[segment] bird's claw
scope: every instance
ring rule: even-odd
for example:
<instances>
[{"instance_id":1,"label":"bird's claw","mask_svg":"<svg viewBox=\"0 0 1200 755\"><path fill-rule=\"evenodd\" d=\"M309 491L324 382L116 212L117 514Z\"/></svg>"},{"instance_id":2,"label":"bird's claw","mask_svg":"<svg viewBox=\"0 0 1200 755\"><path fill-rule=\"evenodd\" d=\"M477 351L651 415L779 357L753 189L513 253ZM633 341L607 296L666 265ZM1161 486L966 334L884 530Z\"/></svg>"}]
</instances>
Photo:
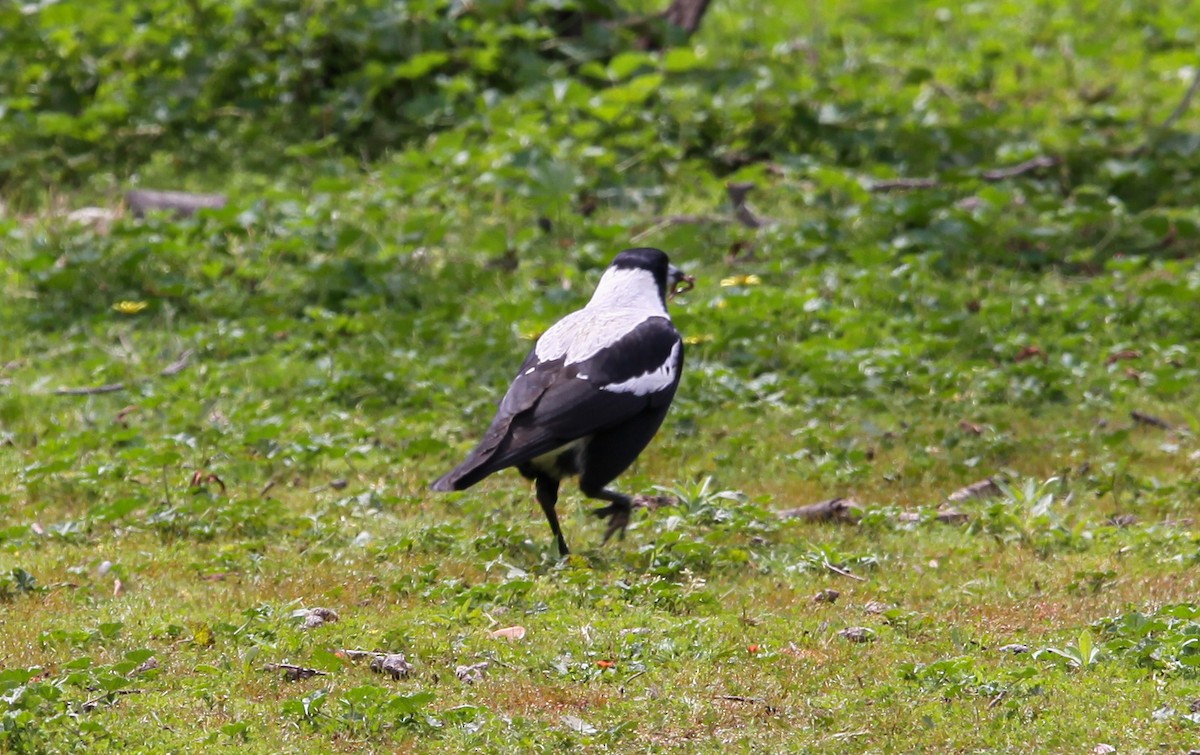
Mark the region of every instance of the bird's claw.
<instances>
[{"instance_id":1,"label":"bird's claw","mask_svg":"<svg viewBox=\"0 0 1200 755\"><path fill-rule=\"evenodd\" d=\"M620 505L615 503L592 512L600 519L608 519L608 525L601 544L606 544L614 534L619 534L621 539L624 539L625 532L630 522L631 507L627 505Z\"/></svg>"}]
</instances>

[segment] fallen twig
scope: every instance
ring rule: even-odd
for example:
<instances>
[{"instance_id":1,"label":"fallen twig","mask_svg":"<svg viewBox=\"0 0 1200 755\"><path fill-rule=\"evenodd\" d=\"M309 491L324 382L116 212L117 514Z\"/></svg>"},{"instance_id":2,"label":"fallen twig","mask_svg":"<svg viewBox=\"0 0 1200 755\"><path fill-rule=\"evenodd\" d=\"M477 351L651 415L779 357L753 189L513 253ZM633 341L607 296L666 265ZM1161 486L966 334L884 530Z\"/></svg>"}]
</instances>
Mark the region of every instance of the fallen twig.
<instances>
[{"instance_id":1,"label":"fallen twig","mask_svg":"<svg viewBox=\"0 0 1200 755\"><path fill-rule=\"evenodd\" d=\"M897 178L895 179L884 179L872 181L866 188L872 192L884 192L898 190L927 189L939 187L940 183L937 178Z\"/></svg>"},{"instance_id":2,"label":"fallen twig","mask_svg":"<svg viewBox=\"0 0 1200 755\"><path fill-rule=\"evenodd\" d=\"M88 700L81 704L80 708L82 712L90 712L96 709L102 701L109 699L107 704L111 705L115 703L119 697L129 695L140 694L143 690L135 689L120 689L107 692L94 698Z\"/></svg>"},{"instance_id":3,"label":"fallen twig","mask_svg":"<svg viewBox=\"0 0 1200 755\"><path fill-rule=\"evenodd\" d=\"M126 203L134 217L142 218L149 210L172 210L176 218L189 217L201 209L221 209L227 204L227 198L220 194L201 194L173 191L132 190L126 193Z\"/></svg>"},{"instance_id":4,"label":"fallen twig","mask_svg":"<svg viewBox=\"0 0 1200 755\"><path fill-rule=\"evenodd\" d=\"M983 171L980 176L987 181L996 182L1013 178L1032 172L1057 166L1061 163L1060 157L1040 155L1012 166Z\"/></svg>"},{"instance_id":5,"label":"fallen twig","mask_svg":"<svg viewBox=\"0 0 1200 755\"><path fill-rule=\"evenodd\" d=\"M951 493L946 498L947 502L957 503L971 499L984 499L1000 495L1002 491L995 478L990 477L966 486Z\"/></svg>"},{"instance_id":6,"label":"fallen twig","mask_svg":"<svg viewBox=\"0 0 1200 755\"><path fill-rule=\"evenodd\" d=\"M98 386L62 388L55 389L54 395L69 396L86 396L113 393L124 390L129 386L124 382L118 382ZM190 363L194 350L188 349L181 353L179 357L160 371L158 376L165 377L171 377L177 375L185 369Z\"/></svg>"},{"instance_id":7,"label":"fallen twig","mask_svg":"<svg viewBox=\"0 0 1200 755\"><path fill-rule=\"evenodd\" d=\"M67 388L59 388L54 391L55 395L79 396L84 395L95 395L119 392L126 388L125 382L119 382L91 387Z\"/></svg>"},{"instance_id":8,"label":"fallen twig","mask_svg":"<svg viewBox=\"0 0 1200 755\"><path fill-rule=\"evenodd\" d=\"M846 739L864 736L870 734L870 730L861 730L859 731L854 731L840 732L827 736L824 741L832 740L839 741Z\"/></svg>"},{"instance_id":9,"label":"fallen twig","mask_svg":"<svg viewBox=\"0 0 1200 755\"><path fill-rule=\"evenodd\" d=\"M735 218L739 223L749 228L756 229L775 222L771 219L758 216L746 203L747 196L753 189L757 188L756 184L749 182L735 182L726 184L727 193Z\"/></svg>"},{"instance_id":10,"label":"fallen twig","mask_svg":"<svg viewBox=\"0 0 1200 755\"><path fill-rule=\"evenodd\" d=\"M865 578L854 574L833 564L828 561L824 561L822 565L834 573L862 582L866 582Z\"/></svg>"},{"instance_id":11,"label":"fallen twig","mask_svg":"<svg viewBox=\"0 0 1200 755\"><path fill-rule=\"evenodd\" d=\"M159 374L163 377L170 377L178 374L184 370L189 364L191 358L195 351L191 349L187 349L179 356L177 360L173 362L161 370Z\"/></svg>"},{"instance_id":12,"label":"fallen twig","mask_svg":"<svg viewBox=\"0 0 1200 755\"><path fill-rule=\"evenodd\" d=\"M1137 423L1155 427L1167 430L1171 430L1171 424L1165 420L1155 416L1136 410L1130 411L1130 417Z\"/></svg>"},{"instance_id":13,"label":"fallen twig","mask_svg":"<svg viewBox=\"0 0 1200 755\"><path fill-rule=\"evenodd\" d=\"M1061 163L1061 157L1041 155L1011 166L990 169L982 171L978 174L981 179L988 182L998 182L1056 166ZM940 187L943 183L936 177L899 177L901 178L872 180L866 187L870 192L883 192L901 190L931 189Z\"/></svg>"},{"instance_id":14,"label":"fallen twig","mask_svg":"<svg viewBox=\"0 0 1200 755\"><path fill-rule=\"evenodd\" d=\"M323 676L328 675L326 672L315 669L303 667L292 664L281 663L279 664L268 664L263 667L263 671L283 671L285 678L289 681L295 681L310 678L314 676Z\"/></svg>"},{"instance_id":15,"label":"fallen twig","mask_svg":"<svg viewBox=\"0 0 1200 755\"><path fill-rule=\"evenodd\" d=\"M963 524L969 520L969 515L956 509L945 507L940 509L935 513L935 518L940 522L946 524Z\"/></svg>"},{"instance_id":16,"label":"fallen twig","mask_svg":"<svg viewBox=\"0 0 1200 755\"><path fill-rule=\"evenodd\" d=\"M733 222L731 218L717 215L673 215L659 217L651 219L651 225L633 236L631 242L637 242L670 226L693 224L697 225L712 224L727 224Z\"/></svg>"},{"instance_id":17,"label":"fallen twig","mask_svg":"<svg viewBox=\"0 0 1200 755\"><path fill-rule=\"evenodd\" d=\"M839 497L796 508L779 511L777 515L784 519L801 519L806 521L817 522L856 523L861 518L862 510L858 503L852 499Z\"/></svg>"},{"instance_id":18,"label":"fallen twig","mask_svg":"<svg viewBox=\"0 0 1200 755\"><path fill-rule=\"evenodd\" d=\"M1176 121L1184 115L1189 108L1192 100L1200 87L1200 65L1194 69L1192 81L1182 98L1175 108L1162 123L1159 127L1159 131L1165 131L1172 127Z\"/></svg>"},{"instance_id":19,"label":"fallen twig","mask_svg":"<svg viewBox=\"0 0 1200 755\"><path fill-rule=\"evenodd\" d=\"M736 695L717 695L716 699L734 702L738 702L759 704L763 704L765 701L761 698Z\"/></svg>"}]
</instances>

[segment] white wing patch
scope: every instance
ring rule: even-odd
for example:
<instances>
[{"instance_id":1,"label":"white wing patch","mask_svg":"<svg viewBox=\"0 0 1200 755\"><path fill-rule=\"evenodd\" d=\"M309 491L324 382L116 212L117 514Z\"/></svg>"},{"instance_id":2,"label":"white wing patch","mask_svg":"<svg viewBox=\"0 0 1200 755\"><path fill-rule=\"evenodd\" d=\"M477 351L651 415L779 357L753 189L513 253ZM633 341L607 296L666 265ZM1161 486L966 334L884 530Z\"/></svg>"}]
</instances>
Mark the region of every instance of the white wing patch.
<instances>
[{"instance_id":1,"label":"white wing patch","mask_svg":"<svg viewBox=\"0 0 1200 755\"><path fill-rule=\"evenodd\" d=\"M649 318L658 317L669 319L653 275L647 270L609 268L602 277L589 303L582 309L568 315L548 329L535 344L535 355L540 362L564 359L564 365L585 361L616 342Z\"/></svg>"},{"instance_id":2,"label":"white wing patch","mask_svg":"<svg viewBox=\"0 0 1200 755\"><path fill-rule=\"evenodd\" d=\"M670 318L665 314L648 314L643 311L624 309L603 311L584 308L565 317L545 332L535 345L535 355L540 362L564 359L564 366L585 361L618 341L645 321L653 317Z\"/></svg>"},{"instance_id":3,"label":"white wing patch","mask_svg":"<svg viewBox=\"0 0 1200 755\"><path fill-rule=\"evenodd\" d=\"M667 389L673 384L677 377L680 364L680 343L676 342L665 362L658 368L618 383L600 386L600 390L617 393L631 393L638 396L643 396Z\"/></svg>"}]
</instances>

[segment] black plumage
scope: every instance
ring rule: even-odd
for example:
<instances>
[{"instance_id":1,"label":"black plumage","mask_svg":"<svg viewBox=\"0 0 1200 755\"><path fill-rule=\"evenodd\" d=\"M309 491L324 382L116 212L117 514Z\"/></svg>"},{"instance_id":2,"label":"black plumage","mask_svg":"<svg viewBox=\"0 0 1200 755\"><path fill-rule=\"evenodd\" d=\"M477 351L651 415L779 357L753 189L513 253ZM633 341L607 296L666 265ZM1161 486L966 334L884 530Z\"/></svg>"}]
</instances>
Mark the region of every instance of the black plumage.
<instances>
[{"instance_id":1,"label":"black plumage","mask_svg":"<svg viewBox=\"0 0 1200 755\"><path fill-rule=\"evenodd\" d=\"M493 473L512 466L535 483L536 493L562 554L569 553L555 511L561 479L578 474L584 495L609 502L595 514L609 521L604 541L628 526L632 502L629 496L607 489L607 485L630 466L659 429L677 389L683 364L683 343L666 310L666 300L684 282L690 286L692 279L670 264L665 252L643 247L620 252L607 269L588 305L562 319L543 334L518 371L482 440L460 465L432 484L435 491L464 490Z\"/></svg>"}]
</instances>

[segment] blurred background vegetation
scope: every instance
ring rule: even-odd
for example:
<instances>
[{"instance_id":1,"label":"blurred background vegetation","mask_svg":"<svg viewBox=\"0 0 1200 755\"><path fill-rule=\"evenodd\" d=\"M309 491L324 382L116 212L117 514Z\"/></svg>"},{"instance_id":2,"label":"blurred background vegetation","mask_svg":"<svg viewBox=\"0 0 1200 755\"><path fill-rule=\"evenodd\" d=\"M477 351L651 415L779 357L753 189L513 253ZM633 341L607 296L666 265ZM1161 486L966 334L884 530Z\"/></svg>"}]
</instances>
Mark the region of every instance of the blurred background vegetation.
<instances>
[{"instance_id":1,"label":"blurred background vegetation","mask_svg":"<svg viewBox=\"0 0 1200 755\"><path fill-rule=\"evenodd\" d=\"M183 748L220 741L234 751L365 749L381 742L479 749L640 745L781 751L799 741L822 751L1079 751L1194 741L1197 549L1200 245L1200 20L1193 0L936 2L717 0L690 37L659 16L666 0L142 0L0 2L0 660L0 749ZM464 496L431 497L426 486L471 446L534 337L585 299L616 250L638 243L661 247L701 282L671 309L688 347L682 387L660 436L619 485L665 495L663 508L639 511L624 543L559 562L524 484L501 474ZM220 192L224 204L182 217L125 206L131 188ZM329 652L340 646L407 652L419 670L408 680L386 680ZM805 525L776 512L840 495L859 502L858 526ZM573 544L598 541L599 525L569 496L560 514ZM301 606L336 605L344 620L316 634L301 629ZM262 671L263 661L310 664L330 674L289 682ZM529 627L529 641L502 645L488 635L498 617ZM495 659L487 684L462 684L452 669ZM837 605L812 594L834 586L844 594ZM995 653L1019 641L1041 655ZM134 673L152 655L163 671Z\"/></svg>"}]
</instances>

